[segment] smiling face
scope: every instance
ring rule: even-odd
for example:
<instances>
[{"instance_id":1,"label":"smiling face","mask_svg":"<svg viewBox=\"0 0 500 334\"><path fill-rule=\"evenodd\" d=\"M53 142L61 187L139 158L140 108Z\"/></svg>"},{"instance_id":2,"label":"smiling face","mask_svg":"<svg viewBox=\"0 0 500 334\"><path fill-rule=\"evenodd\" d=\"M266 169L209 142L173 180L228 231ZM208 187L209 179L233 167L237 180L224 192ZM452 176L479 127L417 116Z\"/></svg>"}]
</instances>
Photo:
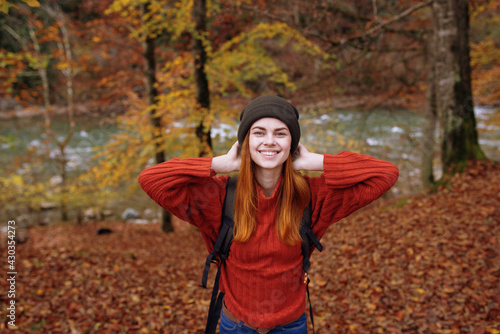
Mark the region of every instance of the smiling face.
<instances>
[{"instance_id":1,"label":"smiling face","mask_svg":"<svg viewBox=\"0 0 500 334\"><path fill-rule=\"evenodd\" d=\"M256 165L256 166L266 170L273 170L281 172L282 166L287 159L290 153L292 137L289 130L285 123L275 118L261 118L252 124L248 135L249 137L249 146L251 159Z\"/></svg>"}]
</instances>

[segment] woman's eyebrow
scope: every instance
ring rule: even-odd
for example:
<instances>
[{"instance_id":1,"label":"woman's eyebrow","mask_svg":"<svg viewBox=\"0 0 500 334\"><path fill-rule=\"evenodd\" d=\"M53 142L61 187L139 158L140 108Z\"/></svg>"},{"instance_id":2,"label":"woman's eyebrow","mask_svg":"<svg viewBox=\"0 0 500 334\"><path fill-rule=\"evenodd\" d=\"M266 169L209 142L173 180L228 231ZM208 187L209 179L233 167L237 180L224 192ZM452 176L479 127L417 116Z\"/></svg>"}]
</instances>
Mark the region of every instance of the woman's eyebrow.
<instances>
[{"instance_id":1,"label":"woman's eyebrow","mask_svg":"<svg viewBox=\"0 0 500 334\"><path fill-rule=\"evenodd\" d=\"M271 130L275 132L278 131L288 131L288 128L286 127L281 127L283 128L278 128ZM252 126L251 130L259 129L260 130L264 130L266 131L267 129L263 127L257 126L253 127Z\"/></svg>"}]
</instances>

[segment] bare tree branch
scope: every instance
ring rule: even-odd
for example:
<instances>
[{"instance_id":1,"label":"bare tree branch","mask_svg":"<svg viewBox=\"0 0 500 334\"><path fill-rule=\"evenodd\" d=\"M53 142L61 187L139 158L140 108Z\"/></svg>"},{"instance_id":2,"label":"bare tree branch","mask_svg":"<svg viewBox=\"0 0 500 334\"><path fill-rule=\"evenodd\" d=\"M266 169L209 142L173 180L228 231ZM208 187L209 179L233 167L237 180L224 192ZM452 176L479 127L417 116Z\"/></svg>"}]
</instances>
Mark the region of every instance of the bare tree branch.
<instances>
[{"instance_id":1,"label":"bare tree branch","mask_svg":"<svg viewBox=\"0 0 500 334\"><path fill-rule=\"evenodd\" d=\"M377 0L372 0L373 12L374 16L376 21L379 21L378 13Z\"/></svg>"},{"instance_id":2,"label":"bare tree branch","mask_svg":"<svg viewBox=\"0 0 500 334\"><path fill-rule=\"evenodd\" d=\"M434 0L428 0L424 2L413 6L398 14L357 35L341 39L340 41L331 39L323 35L316 31L305 29L296 25L292 25L293 28L301 31L304 35L313 37L334 47L342 46L357 41L362 40L391 24L400 20L408 16L414 12L422 8L430 5ZM235 7L239 7L243 9L257 13L260 15L276 21L288 23L282 16L278 16L271 13L267 10L263 11L258 7L245 4L240 4L230 0L225 0L223 1ZM375 0L373 0L375 14L377 12Z\"/></svg>"},{"instance_id":3,"label":"bare tree branch","mask_svg":"<svg viewBox=\"0 0 500 334\"><path fill-rule=\"evenodd\" d=\"M364 34L368 36L377 31L390 24L400 20L408 16L417 10L421 8L425 7L429 5L434 1L432 0L427 0L426 2L418 4L409 8L401 13L386 20L372 28L364 32Z\"/></svg>"}]
</instances>

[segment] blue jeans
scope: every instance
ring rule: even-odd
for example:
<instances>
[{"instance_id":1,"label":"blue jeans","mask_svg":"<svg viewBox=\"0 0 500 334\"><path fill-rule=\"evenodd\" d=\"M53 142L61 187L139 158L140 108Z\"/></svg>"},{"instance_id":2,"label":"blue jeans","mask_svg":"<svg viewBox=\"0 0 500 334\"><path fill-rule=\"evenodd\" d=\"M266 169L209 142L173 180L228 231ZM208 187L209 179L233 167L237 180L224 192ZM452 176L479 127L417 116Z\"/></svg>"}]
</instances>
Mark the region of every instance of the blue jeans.
<instances>
[{"instance_id":1,"label":"blue jeans","mask_svg":"<svg viewBox=\"0 0 500 334\"><path fill-rule=\"evenodd\" d=\"M220 327L220 334L254 334L258 332L245 326L243 322L237 323L232 321L225 316L223 311L221 312ZM292 323L288 324L284 326L278 326L269 332L269 334L281 333L298 334L307 334L307 318L305 312L299 319Z\"/></svg>"}]
</instances>

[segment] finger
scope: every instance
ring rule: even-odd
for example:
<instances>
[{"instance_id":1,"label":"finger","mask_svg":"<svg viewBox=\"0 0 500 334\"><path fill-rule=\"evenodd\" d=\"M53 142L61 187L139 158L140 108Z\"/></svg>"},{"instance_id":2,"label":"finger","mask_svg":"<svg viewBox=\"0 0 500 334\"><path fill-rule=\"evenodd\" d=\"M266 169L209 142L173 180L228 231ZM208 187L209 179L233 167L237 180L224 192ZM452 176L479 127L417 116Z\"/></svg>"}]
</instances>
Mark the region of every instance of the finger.
<instances>
[{"instance_id":1,"label":"finger","mask_svg":"<svg viewBox=\"0 0 500 334\"><path fill-rule=\"evenodd\" d=\"M297 157L302 155L304 148L304 146L303 145L299 143L294 153L294 156L298 156Z\"/></svg>"}]
</instances>

